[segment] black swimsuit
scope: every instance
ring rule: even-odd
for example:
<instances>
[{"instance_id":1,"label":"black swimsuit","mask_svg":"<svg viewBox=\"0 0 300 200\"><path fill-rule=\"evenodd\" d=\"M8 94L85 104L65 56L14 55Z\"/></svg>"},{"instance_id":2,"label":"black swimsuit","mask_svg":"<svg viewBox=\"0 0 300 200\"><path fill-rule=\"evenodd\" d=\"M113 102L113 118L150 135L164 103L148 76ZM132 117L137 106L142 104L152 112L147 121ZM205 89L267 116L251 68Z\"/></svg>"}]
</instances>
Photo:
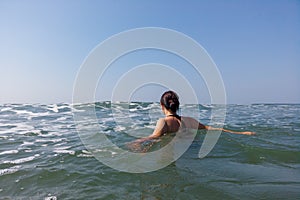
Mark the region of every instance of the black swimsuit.
<instances>
[{"instance_id":1,"label":"black swimsuit","mask_svg":"<svg viewBox=\"0 0 300 200\"><path fill-rule=\"evenodd\" d=\"M179 120L180 122L181 120L181 116L180 116L176 114L170 114L172 115L167 115L167 117L172 116L173 116Z\"/></svg>"},{"instance_id":2,"label":"black swimsuit","mask_svg":"<svg viewBox=\"0 0 300 200\"><path fill-rule=\"evenodd\" d=\"M183 127L185 127L182 120L182 117L176 114L172 114L165 116L167 117L171 116L174 117L180 121L180 126L178 130L175 132L179 132L177 131ZM166 121L165 122L166 124Z\"/></svg>"}]
</instances>

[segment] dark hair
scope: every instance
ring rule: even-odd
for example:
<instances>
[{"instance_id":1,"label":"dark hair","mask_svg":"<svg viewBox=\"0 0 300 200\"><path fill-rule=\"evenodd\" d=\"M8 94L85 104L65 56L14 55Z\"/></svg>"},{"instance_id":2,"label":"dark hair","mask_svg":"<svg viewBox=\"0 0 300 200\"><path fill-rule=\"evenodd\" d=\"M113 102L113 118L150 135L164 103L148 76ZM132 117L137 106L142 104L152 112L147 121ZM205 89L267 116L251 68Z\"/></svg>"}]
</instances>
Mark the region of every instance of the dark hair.
<instances>
[{"instance_id":1,"label":"dark hair","mask_svg":"<svg viewBox=\"0 0 300 200\"><path fill-rule=\"evenodd\" d=\"M168 110L170 110L175 113L176 113L176 112L179 108L179 98L177 94L175 92L171 91L168 91L164 93L163 94L161 97L160 103Z\"/></svg>"}]
</instances>

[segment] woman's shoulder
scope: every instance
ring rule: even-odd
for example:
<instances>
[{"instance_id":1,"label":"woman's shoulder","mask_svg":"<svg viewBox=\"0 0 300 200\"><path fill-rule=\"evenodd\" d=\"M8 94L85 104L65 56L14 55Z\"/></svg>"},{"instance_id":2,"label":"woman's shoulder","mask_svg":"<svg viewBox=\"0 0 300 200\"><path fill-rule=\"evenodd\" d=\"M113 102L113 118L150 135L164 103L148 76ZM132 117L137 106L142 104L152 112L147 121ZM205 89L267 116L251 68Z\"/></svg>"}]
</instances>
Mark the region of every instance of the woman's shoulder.
<instances>
[{"instance_id":1,"label":"woman's shoulder","mask_svg":"<svg viewBox=\"0 0 300 200\"><path fill-rule=\"evenodd\" d=\"M191 117L182 116L181 118L183 123L184 123L187 128L198 128L199 122L199 121Z\"/></svg>"},{"instance_id":2,"label":"woman's shoulder","mask_svg":"<svg viewBox=\"0 0 300 200\"><path fill-rule=\"evenodd\" d=\"M190 121L198 121L192 117L185 116L181 116L182 121L183 120Z\"/></svg>"},{"instance_id":3,"label":"woman's shoulder","mask_svg":"<svg viewBox=\"0 0 300 200\"><path fill-rule=\"evenodd\" d=\"M166 118L159 118L157 121L157 125L164 126L166 122L165 119Z\"/></svg>"},{"instance_id":4,"label":"woman's shoulder","mask_svg":"<svg viewBox=\"0 0 300 200\"><path fill-rule=\"evenodd\" d=\"M160 118L156 121L159 122L165 122L165 118Z\"/></svg>"}]
</instances>

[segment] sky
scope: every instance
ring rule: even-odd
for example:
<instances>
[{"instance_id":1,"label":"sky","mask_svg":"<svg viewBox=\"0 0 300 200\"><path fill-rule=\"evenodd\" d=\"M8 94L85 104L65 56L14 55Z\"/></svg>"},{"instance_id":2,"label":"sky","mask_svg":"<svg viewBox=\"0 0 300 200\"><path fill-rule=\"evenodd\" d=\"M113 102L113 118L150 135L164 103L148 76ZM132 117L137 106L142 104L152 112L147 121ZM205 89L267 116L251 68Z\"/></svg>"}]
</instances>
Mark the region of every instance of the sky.
<instances>
[{"instance_id":1,"label":"sky","mask_svg":"<svg viewBox=\"0 0 300 200\"><path fill-rule=\"evenodd\" d=\"M0 103L49 103L72 102L73 89L77 74L80 68L93 49L102 42L114 35L131 29L147 27L159 27L174 30L189 36L204 48L218 68L223 81L226 93L227 103L236 104L267 103L300 103L300 1L287 0L243 1L234 0L192 1L127 0L87 1L72 0L58 1L32 1L0 0ZM173 67L187 79L195 90L200 103L210 103L210 98L207 86L201 77L197 77L185 61L169 53L156 50L146 50L141 52L134 52L122 57L107 70L103 79L105 83L100 81L95 94L96 100L103 100L111 98L110 93L116 85L118 79L132 68L147 63L161 63ZM132 93L132 100L149 101L159 101L161 92L168 88L158 84L141 87L137 85L137 90ZM171 77L165 77L176 82Z\"/></svg>"}]
</instances>

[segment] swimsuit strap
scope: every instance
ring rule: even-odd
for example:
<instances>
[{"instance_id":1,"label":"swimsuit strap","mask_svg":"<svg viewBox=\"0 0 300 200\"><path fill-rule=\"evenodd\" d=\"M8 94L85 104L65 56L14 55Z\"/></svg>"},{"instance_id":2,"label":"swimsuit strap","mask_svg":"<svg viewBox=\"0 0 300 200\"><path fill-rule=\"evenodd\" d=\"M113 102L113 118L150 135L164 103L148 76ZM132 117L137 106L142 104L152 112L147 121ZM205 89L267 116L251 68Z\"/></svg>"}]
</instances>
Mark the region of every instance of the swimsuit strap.
<instances>
[{"instance_id":1,"label":"swimsuit strap","mask_svg":"<svg viewBox=\"0 0 300 200\"><path fill-rule=\"evenodd\" d=\"M169 114L171 115L167 115L167 117L170 116L172 116L176 118L180 121L180 127L185 129L186 127L184 121L183 119L182 121L182 117L176 114ZM166 123L166 122L164 119L165 123Z\"/></svg>"},{"instance_id":2,"label":"swimsuit strap","mask_svg":"<svg viewBox=\"0 0 300 200\"><path fill-rule=\"evenodd\" d=\"M172 115L167 115L167 117L171 116L175 116L174 117L181 121L181 116L180 116L176 114L170 114Z\"/></svg>"}]
</instances>

